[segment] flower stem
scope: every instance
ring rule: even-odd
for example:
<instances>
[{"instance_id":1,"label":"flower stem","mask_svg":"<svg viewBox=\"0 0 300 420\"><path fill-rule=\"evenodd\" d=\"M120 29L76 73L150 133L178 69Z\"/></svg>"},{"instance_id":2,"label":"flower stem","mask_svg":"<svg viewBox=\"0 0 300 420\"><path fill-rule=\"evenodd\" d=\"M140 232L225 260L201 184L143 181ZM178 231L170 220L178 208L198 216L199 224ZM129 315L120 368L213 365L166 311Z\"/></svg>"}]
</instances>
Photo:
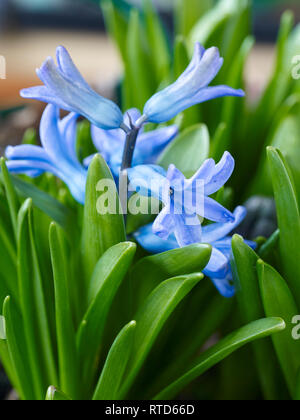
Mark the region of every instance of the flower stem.
<instances>
[{"instance_id":1,"label":"flower stem","mask_svg":"<svg viewBox=\"0 0 300 420\"><path fill-rule=\"evenodd\" d=\"M134 127L132 127L132 128L128 133L126 137L126 141L123 156L121 170L121 172L131 167L135 148L140 128Z\"/></svg>"}]
</instances>

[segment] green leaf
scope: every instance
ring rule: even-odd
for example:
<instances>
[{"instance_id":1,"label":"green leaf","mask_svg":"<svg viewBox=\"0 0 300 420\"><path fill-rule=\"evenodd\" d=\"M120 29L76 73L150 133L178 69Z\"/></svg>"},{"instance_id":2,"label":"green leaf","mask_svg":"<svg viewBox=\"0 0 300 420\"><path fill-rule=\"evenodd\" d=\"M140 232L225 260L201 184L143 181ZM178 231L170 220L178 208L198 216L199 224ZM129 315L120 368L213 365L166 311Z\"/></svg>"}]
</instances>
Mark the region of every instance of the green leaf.
<instances>
[{"instance_id":1,"label":"green leaf","mask_svg":"<svg viewBox=\"0 0 300 420\"><path fill-rule=\"evenodd\" d=\"M112 246L126 240L125 232L124 219L120 211L120 204L116 187L109 169L105 161L100 155L96 155L90 165L88 173L86 191L86 203L84 209L84 217L82 239L82 262L87 284L89 284L90 278L99 259L104 253L108 249ZM108 193L104 192L104 185L101 189L101 181L110 187ZM106 200L109 201L107 206Z\"/></svg>"},{"instance_id":2,"label":"green leaf","mask_svg":"<svg viewBox=\"0 0 300 420\"><path fill-rule=\"evenodd\" d=\"M235 131L237 127L241 122L241 109L244 105L243 101L234 97L226 97L223 101L221 120L226 122L226 132L227 140L223 139L223 150L233 150L234 144L232 144L235 137ZM225 83L234 88L238 89L243 87L244 83L243 81L244 71L249 54L254 44L254 39L252 36L248 36L241 45L237 52L235 49L235 54L232 60L229 60L225 54L227 64L229 62L230 71Z\"/></svg>"},{"instance_id":3,"label":"green leaf","mask_svg":"<svg viewBox=\"0 0 300 420\"><path fill-rule=\"evenodd\" d=\"M120 11L116 8L111 0L101 0L101 7L105 21L106 27L111 37L113 38L117 45L120 53L122 56L124 63L127 59L126 54L126 47L127 27L127 23L125 18Z\"/></svg>"},{"instance_id":4,"label":"green leaf","mask_svg":"<svg viewBox=\"0 0 300 420\"><path fill-rule=\"evenodd\" d=\"M128 87L131 91L132 100L131 107L135 106L139 109L143 109L145 104L150 97L155 93L157 86L153 77L149 77L149 72L156 71L152 67L152 63L151 56L148 57L145 44L146 44L145 35L140 20L138 9L133 8L130 14L127 39L127 55L125 63L127 84L129 83Z\"/></svg>"},{"instance_id":5,"label":"green leaf","mask_svg":"<svg viewBox=\"0 0 300 420\"><path fill-rule=\"evenodd\" d=\"M166 388L153 398L156 400L163 400L172 399L191 382L211 368L223 360L237 350L247 344L255 340L263 338L283 330L285 328L285 324L283 320L278 318L269 318L256 321L246 326L231 334L221 341L216 345L201 355L196 366Z\"/></svg>"},{"instance_id":6,"label":"green leaf","mask_svg":"<svg viewBox=\"0 0 300 420\"><path fill-rule=\"evenodd\" d=\"M211 248L209 245L201 244L196 244L186 247L177 249L141 259L133 268L130 273L132 283L133 297L134 295L133 301L135 308L138 308L141 303L143 303L147 296L163 281L176 276L191 274L197 272L201 272L207 265L211 256Z\"/></svg>"},{"instance_id":7,"label":"green leaf","mask_svg":"<svg viewBox=\"0 0 300 420\"><path fill-rule=\"evenodd\" d=\"M71 398L70 398L53 386L50 386L48 389L46 396L46 401L71 401Z\"/></svg>"},{"instance_id":8,"label":"green leaf","mask_svg":"<svg viewBox=\"0 0 300 420\"><path fill-rule=\"evenodd\" d=\"M74 399L79 398L79 373L76 346L75 332L72 317L66 267L66 258L63 247L61 243L57 226L54 223L50 225L49 237L52 263L55 292L56 325L58 353L60 387L69 395Z\"/></svg>"},{"instance_id":9,"label":"green leaf","mask_svg":"<svg viewBox=\"0 0 300 420\"><path fill-rule=\"evenodd\" d=\"M298 374L296 388L295 395L295 399L296 401L300 401L300 371Z\"/></svg>"},{"instance_id":10,"label":"green leaf","mask_svg":"<svg viewBox=\"0 0 300 420\"><path fill-rule=\"evenodd\" d=\"M284 159L279 151L272 148L268 148L268 156L271 172L277 211L278 223L280 231L280 246L281 258L285 277L289 284L292 292L299 306L300 304L300 284L298 280L300 276L300 259L295 257L295 250L300 249L300 214L296 196L292 180L287 166Z\"/></svg>"},{"instance_id":11,"label":"green leaf","mask_svg":"<svg viewBox=\"0 0 300 420\"><path fill-rule=\"evenodd\" d=\"M138 312L136 318L137 325L133 350L129 363L128 372L125 377L124 382L120 391L120 398L123 398L127 394L138 374L156 339L163 327L165 323L177 306L199 281L203 279L203 274L194 274L192 275L179 277L167 280L161 284L152 292Z\"/></svg>"},{"instance_id":12,"label":"green leaf","mask_svg":"<svg viewBox=\"0 0 300 420\"><path fill-rule=\"evenodd\" d=\"M33 385L31 381L32 379L32 375L30 371L29 372L27 347L24 335L22 318L21 318L16 307L12 305L11 298L7 297L4 302L3 307L3 314L5 319L6 325L7 346L13 370L16 375L16 381L17 391L19 394L21 399L26 400L31 400L35 399L35 394Z\"/></svg>"},{"instance_id":13,"label":"green leaf","mask_svg":"<svg viewBox=\"0 0 300 420\"><path fill-rule=\"evenodd\" d=\"M114 342L109 352L96 389L93 400L118 400L118 393L132 349L134 336L136 325L136 321L132 321L124 327Z\"/></svg>"},{"instance_id":14,"label":"green leaf","mask_svg":"<svg viewBox=\"0 0 300 420\"><path fill-rule=\"evenodd\" d=\"M54 198L43 191L39 189L32 184L21 179L16 176L12 176L12 180L15 187L22 197L26 198L31 198L34 205L49 216L52 220L56 222L64 229L70 234L73 229L74 214L70 209L62 204Z\"/></svg>"},{"instance_id":15,"label":"green leaf","mask_svg":"<svg viewBox=\"0 0 300 420\"><path fill-rule=\"evenodd\" d=\"M168 43L165 30L162 25L162 21L159 17L152 3L152 0L143 0L143 7L145 15L146 28L146 32L148 44L151 50L151 56L156 73L156 79L159 85L162 80L168 77L170 68L171 60Z\"/></svg>"},{"instance_id":16,"label":"green leaf","mask_svg":"<svg viewBox=\"0 0 300 420\"><path fill-rule=\"evenodd\" d=\"M179 170L183 172L186 177L189 177L193 176L203 163L209 157L210 139L208 130L205 124L199 124L185 130L168 146L159 159L158 164L168 170L169 164L174 164Z\"/></svg>"},{"instance_id":17,"label":"green leaf","mask_svg":"<svg viewBox=\"0 0 300 420\"><path fill-rule=\"evenodd\" d=\"M88 295L90 304L88 309L81 323L77 336L77 346L79 354L81 370L84 383L90 385L92 372L98 354L101 341L105 326L108 313L114 298L132 262L136 248L135 244L127 242L116 245L107 251L101 258L96 266L91 282Z\"/></svg>"},{"instance_id":18,"label":"green leaf","mask_svg":"<svg viewBox=\"0 0 300 420\"><path fill-rule=\"evenodd\" d=\"M9 172L6 166L4 158L1 158L1 170L3 182L6 193L7 200L9 207L12 224L15 235L15 240L17 237L17 216L19 208L19 204L17 195Z\"/></svg>"},{"instance_id":19,"label":"green leaf","mask_svg":"<svg viewBox=\"0 0 300 420\"><path fill-rule=\"evenodd\" d=\"M212 45L220 45L220 42L215 42L221 40L221 36L227 23L232 15L238 11L236 6L236 0L221 0L215 7L207 11L191 30L189 37L190 44L192 49L195 43L199 42L203 45L208 48Z\"/></svg>"},{"instance_id":20,"label":"green leaf","mask_svg":"<svg viewBox=\"0 0 300 420\"><path fill-rule=\"evenodd\" d=\"M189 64L190 60L185 38L181 37L182 36L177 36L175 40L174 47L174 80L178 79L183 72L185 71Z\"/></svg>"},{"instance_id":21,"label":"green leaf","mask_svg":"<svg viewBox=\"0 0 300 420\"><path fill-rule=\"evenodd\" d=\"M194 27L197 22L202 16L202 15L213 7L213 0L175 0L175 17L176 33L181 35L185 37L189 35L191 28Z\"/></svg>"},{"instance_id":22,"label":"green leaf","mask_svg":"<svg viewBox=\"0 0 300 420\"><path fill-rule=\"evenodd\" d=\"M24 324L24 331L29 355L30 369L34 384L36 398L40 400L44 399L47 386L46 382L51 383L57 383L57 378L56 365L53 351L53 347L45 303L45 298L42 281L39 268L32 229L32 202L30 198L23 203L18 216L18 271L19 291L21 311Z\"/></svg>"},{"instance_id":23,"label":"green leaf","mask_svg":"<svg viewBox=\"0 0 300 420\"><path fill-rule=\"evenodd\" d=\"M287 326L285 331L273 337L273 342L289 388L291 395L294 396L297 374L300 367L300 342L293 339L292 332L294 326L292 323L293 318L300 313L298 309L291 292L283 278L270 266L260 260L257 266L260 283L262 299L264 304L265 312L267 316L278 316L283 318Z\"/></svg>"},{"instance_id":24,"label":"green leaf","mask_svg":"<svg viewBox=\"0 0 300 420\"><path fill-rule=\"evenodd\" d=\"M264 310L260 292L258 277L256 269L256 265L259 258L255 252L249 247L239 235L234 235L232 242L232 247L234 258L234 265L237 279L237 296L241 313L245 323L249 323L261 318L264 316ZM280 391L278 388L278 365L271 341L267 339L253 343L254 354L262 388L265 398L269 400L277 400L280 396Z\"/></svg>"}]
</instances>

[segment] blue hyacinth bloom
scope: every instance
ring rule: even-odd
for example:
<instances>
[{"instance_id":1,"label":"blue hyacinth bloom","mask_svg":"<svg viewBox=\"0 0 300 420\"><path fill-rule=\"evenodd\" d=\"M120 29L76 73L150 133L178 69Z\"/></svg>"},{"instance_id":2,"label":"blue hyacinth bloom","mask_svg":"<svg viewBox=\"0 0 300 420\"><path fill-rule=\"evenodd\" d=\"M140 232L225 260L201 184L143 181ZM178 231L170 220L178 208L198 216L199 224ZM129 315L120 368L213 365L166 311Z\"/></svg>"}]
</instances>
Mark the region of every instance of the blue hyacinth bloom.
<instances>
[{"instance_id":1,"label":"blue hyacinth bloom","mask_svg":"<svg viewBox=\"0 0 300 420\"><path fill-rule=\"evenodd\" d=\"M169 121L181 112L195 105L217 98L227 96L235 96L242 97L246 94L240 89L237 90L227 86L208 86L220 71L224 60L220 56L219 50L215 47L205 50L198 42L195 46L195 50L193 58L190 64L183 74L178 79L175 83L151 97L145 106L144 111L145 121L156 123L161 123Z\"/></svg>"},{"instance_id":2,"label":"blue hyacinth bloom","mask_svg":"<svg viewBox=\"0 0 300 420\"><path fill-rule=\"evenodd\" d=\"M71 113L65 118L60 121L59 114L59 108L52 105L48 105L43 114L40 126L40 135L42 147L31 145L22 145L14 147L9 146L6 150L7 166L10 172L18 174L24 174L33 177L38 176L45 172L50 172L62 180L68 187L73 196L79 203L84 204L85 198L85 191L87 175L87 171L80 163L76 154L76 125L78 114Z\"/></svg>"},{"instance_id":3,"label":"blue hyacinth bloom","mask_svg":"<svg viewBox=\"0 0 300 420\"><path fill-rule=\"evenodd\" d=\"M178 127L174 125L148 132L144 132L142 127L138 136L133 158L132 166L135 166L145 164L154 164L168 144L178 135ZM124 148L125 147L126 135L122 129L108 130L104 130L93 125L91 128L92 139L96 148L106 161L116 179L118 178L121 166ZM124 115L124 122L127 126L131 126L131 122L135 123L141 116L141 113L135 109L131 109ZM85 165L88 166L93 156L91 156L85 160Z\"/></svg>"},{"instance_id":4,"label":"blue hyacinth bloom","mask_svg":"<svg viewBox=\"0 0 300 420\"><path fill-rule=\"evenodd\" d=\"M243 207L237 207L233 214L235 219L232 222L211 224L203 227L202 236L202 242L211 244L213 248L211 258L203 273L210 278L221 295L228 298L232 297L235 293L235 288L233 282L233 277L231 267L232 250L231 245L232 238L228 235L243 221L246 216L246 209ZM173 233L167 240L162 239L153 233L152 224L140 228L134 235L138 243L146 250L150 253L155 254L160 253L179 248L179 245ZM256 248L255 242L246 241L246 243L254 249Z\"/></svg>"},{"instance_id":5,"label":"blue hyacinth bloom","mask_svg":"<svg viewBox=\"0 0 300 420\"><path fill-rule=\"evenodd\" d=\"M199 216L215 222L226 222L235 220L233 214L211 198L209 196L218 191L228 180L231 176L234 169L235 163L233 157L226 151L220 162L216 165L214 159L208 159L191 179L186 179L182 173L173 165L171 164L167 173L161 167L143 165L132 168L128 170L128 175L130 182L130 189L137 191L140 195L148 197L154 197L163 202L164 207L156 219L153 225L153 232L161 238L166 240L173 232L180 247L195 243L202 242L202 235L201 222Z\"/></svg>"},{"instance_id":6,"label":"blue hyacinth bloom","mask_svg":"<svg viewBox=\"0 0 300 420\"><path fill-rule=\"evenodd\" d=\"M21 96L24 98L36 99L44 102L53 104L64 110L77 113L85 117L98 127L105 129L110 129L119 128L123 122L123 116L118 106L114 103L96 93L86 82L74 64L67 50L63 47L57 47L57 66L51 57L47 58L40 69L37 70L37 74L44 85L21 90Z\"/></svg>"}]
</instances>

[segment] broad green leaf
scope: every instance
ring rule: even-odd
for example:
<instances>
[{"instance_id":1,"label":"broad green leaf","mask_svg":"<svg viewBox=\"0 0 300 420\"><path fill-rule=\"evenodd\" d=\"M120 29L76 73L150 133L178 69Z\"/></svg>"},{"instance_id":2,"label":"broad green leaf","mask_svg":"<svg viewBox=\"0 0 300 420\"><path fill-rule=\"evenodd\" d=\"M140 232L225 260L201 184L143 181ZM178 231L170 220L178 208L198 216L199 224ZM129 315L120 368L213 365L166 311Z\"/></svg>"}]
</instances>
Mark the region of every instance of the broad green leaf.
<instances>
[{"instance_id":1,"label":"broad green leaf","mask_svg":"<svg viewBox=\"0 0 300 420\"><path fill-rule=\"evenodd\" d=\"M209 245L201 244L196 244L186 247L174 250L141 259L133 268L130 273L134 299L133 297L134 306L137 308L154 289L164 280L177 276L200 272L207 266L211 256L211 248Z\"/></svg>"},{"instance_id":2,"label":"broad green leaf","mask_svg":"<svg viewBox=\"0 0 300 420\"><path fill-rule=\"evenodd\" d=\"M15 235L15 240L17 237L17 216L19 208L19 204L18 199L11 177L7 168L5 162L4 158L1 158L1 169L3 182L6 193L7 200L9 207L11 219L12 224Z\"/></svg>"},{"instance_id":3,"label":"broad green leaf","mask_svg":"<svg viewBox=\"0 0 300 420\"><path fill-rule=\"evenodd\" d=\"M221 295L214 293L205 294L202 300L198 292L187 297L186 304L176 318L173 329L169 333L171 341L166 348L172 348L172 354L176 357L167 358L168 363L164 363L162 371L159 374L156 382L147 395L150 397L154 395L164 387L168 385L186 371L187 367L198 357L200 350L214 334L226 321L232 310L232 305L233 301L230 299L224 299ZM203 289L204 285L202 281L198 288ZM199 312L198 317L194 315ZM161 358L160 353L157 357Z\"/></svg>"},{"instance_id":4,"label":"broad green leaf","mask_svg":"<svg viewBox=\"0 0 300 420\"><path fill-rule=\"evenodd\" d=\"M12 362L12 368L16 375L16 382L17 390L22 400L30 400L35 399L35 394L33 385L31 381L32 379L32 374L29 369L28 360L27 347L24 335L22 319L18 312L16 306L12 304L10 297L7 297L4 302L3 307L3 315L5 319L6 325L7 346L11 362Z\"/></svg>"},{"instance_id":5,"label":"broad green leaf","mask_svg":"<svg viewBox=\"0 0 300 420\"><path fill-rule=\"evenodd\" d=\"M48 389L46 396L46 401L71 401L71 398L70 398L53 386L50 386Z\"/></svg>"},{"instance_id":6,"label":"broad green leaf","mask_svg":"<svg viewBox=\"0 0 300 420\"><path fill-rule=\"evenodd\" d=\"M58 358L59 364L59 382L60 386L68 395L74 399L79 398L79 370L77 356L75 332L72 317L69 292L68 291L68 285L66 265L66 258L57 227L54 223L50 227L49 236L52 264L55 292L56 327L57 335Z\"/></svg>"},{"instance_id":7,"label":"broad green leaf","mask_svg":"<svg viewBox=\"0 0 300 420\"><path fill-rule=\"evenodd\" d=\"M35 246L32 230L32 202L30 198L24 202L19 212L18 219L18 273L20 304L22 316L24 323L24 331L29 355L30 369L34 384L36 398L40 400L44 399L47 386L46 382L57 383L57 378L56 365L53 352L53 347L45 303L45 298Z\"/></svg>"},{"instance_id":8,"label":"broad green leaf","mask_svg":"<svg viewBox=\"0 0 300 420\"><path fill-rule=\"evenodd\" d=\"M124 219L120 211L120 205L117 190L110 171L105 161L100 155L96 155L90 165L88 173L86 192L86 203L84 209L84 218L82 238L82 260L83 268L87 285L89 284L90 278L99 259L104 253L108 249L112 246L126 240L125 232ZM110 188L105 193L105 186ZM103 183L107 185L100 185Z\"/></svg>"},{"instance_id":9,"label":"broad green leaf","mask_svg":"<svg viewBox=\"0 0 300 420\"><path fill-rule=\"evenodd\" d=\"M179 277L167 280L158 286L150 295L146 300L144 304L139 310L135 318L137 323L135 338L134 344L126 376L120 391L120 398L124 398L130 389L150 351L158 335L162 329L165 323L177 306L199 281L203 279L203 274L194 274L192 275Z\"/></svg>"},{"instance_id":10,"label":"broad green leaf","mask_svg":"<svg viewBox=\"0 0 300 420\"><path fill-rule=\"evenodd\" d=\"M114 342L109 352L96 389L93 400L118 400L118 393L132 349L136 325L136 321L132 321L124 327Z\"/></svg>"},{"instance_id":11,"label":"broad green leaf","mask_svg":"<svg viewBox=\"0 0 300 420\"><path fill-rule=\"evenodd\" d=\"M177 168L183 172L185 176L190 177L194 175L194 174L208 157L210 145L210 139L207 127L203 124L199 124L185 130L168 146L159 159L158 164L168 170L169 164L174 164Z\"/></svg>"},{"instance_id":12,"label":"broad green leaf","mask_svg":"<svg viewBox=\"0 0 300 420\"><path fill-rule=\"evenodd\" d=\"M285 324L283 320L279 318L267 318L252 323L231 334L200 356L196 366L166 388L153 398L156 400L166 400L175 398L187 385L237 350L245 345L258 339L264 338L273 334L281 331L285 328Z\"/></svg>"},{"instance_id":13,"label":"broad green leaf","mask_svg":"<svg viewBox=\"0 0 300 420\"><path fill-rule=\"evenodd\" d=\"M268 156L272 177L275 198L276 202L278 221L280 232L280 242L281 262L284 269L285 277L289 284L298 305L300 305L300 284L298 280L300 275L300 259L295 257L295 250L300 249L300 214L292 179L289 173L289 170L280 152L272 148L268 148Z\"/></svg>"},{"instance_id":14,"label":"broad green leaf","mask_svg":"<svg viewBox=\"0 0 300 420\"><path fill-rule=\"evenodd\" d=\"M264 304L265 312L267 316L278 316L283 318L287 326L285 331L273 337L273 342L289 388L291 395L294 396L298 371L300 367L300 341L293 339L292 332L294 326L292 323L293 318L300 313L298 309L292 294L285 281L272 267L260 260L257 266L260 283L262 299Z\"/></svg>"},{"instance_id":15,"label":"broad green leaf","mask_svg":"<svg viewBox=\"0 0 300 420\"><path fill-rule=\"evenodd\" d=\"M114 298L132 262L136 248L135 244L127 242L116 245L107 251L101 258L96 266L92 279L88 295L90 304L88 309L81 323L77 336L77 346L79 354L82 375L85 384L91 385L91 378L93 374L93 370L98 353L108 313Z\"/></svg>"},{"instance_id":16,"label":"broad green leaf","mask_svg":"<svg viewBox=\"0 0 300 420\"><path fill-rule=\"evenodd\" d=\"M234 258L234 265L237 283L237 296L241 313L245 323L249 323L261 318L264 316L264 310L260 292L258 277L256 269L256 265L259 258L255 252L245 243L242 237L235 235L232 241L232 247ZM253 343L254 354L262 388L265 398L269 400L275 400L279 398L278 379L278 364L273 349L272 343L267 339Z\"/></svg>"}]
</instances>

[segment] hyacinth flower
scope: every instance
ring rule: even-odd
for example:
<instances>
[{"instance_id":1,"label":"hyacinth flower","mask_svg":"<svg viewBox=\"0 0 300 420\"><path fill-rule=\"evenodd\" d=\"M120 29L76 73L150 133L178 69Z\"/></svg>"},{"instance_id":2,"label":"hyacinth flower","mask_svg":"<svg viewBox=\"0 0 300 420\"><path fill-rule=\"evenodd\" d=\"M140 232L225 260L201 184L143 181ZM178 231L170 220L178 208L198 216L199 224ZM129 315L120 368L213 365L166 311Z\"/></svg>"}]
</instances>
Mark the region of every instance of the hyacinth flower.
<instances>
[{"instance_id":1,"label":"hyacinth flower","mask_svg":"<svg viewBox=\"0 0 300 420\"><path fill-rule=\"evenodd\" d=\"M130 182L130 189L137 191L140 195L148 197L154 197L160 200L164 205L164 209L160 212L153 225L153 233L165 240L169 238L173 232L180 247L186 246L195 243L202 242L202 231L201 222L199 216L215 222L219 222L223 223L234 220L233 214L211 198L209 196L217 192L228 180L231 176L233 172L235 164L233 157L227 152L225 152L220 162L216 165L213 159L206 160L194 176L190 179L186 179L182 173L172 164L166 173L161 167L143 165L128 169L128 175Z\"/></svg>"},{"instance_id":2,"label":"hyacinth flower","mask_svg":"<svg viewBox=\"0 0 300 420\"><path fill-rule=\"evenodd\" d=\"M44 85L29 88L21 90L21 96L24 98L35 99L58 106L60 108L68 111L77 113L85 117L95 125L103 129L115 129L121 127L123 123L123 116L121 111L117 105L111 101L97 94L86 82L74 64L69 54L65 48L61 46L57 48L57 66L52 57L48 57L41 67L36 73Z\"/></svg>"},{"instance_id":3,"label":"hyacinth flower","mask_svg":"<svg viewBox=\"0 0 300 420\"><path fill-rule=\"evenodd\" d=\"M203 227L202 234L202 242L210 244L213 246L211 258L208 265L203 272L206 276L210 278L221 295L228 298L232 297L235 293L235 288L233 282L233 277L231 267L232 250L231 245L232 238L228 235L237 228L246 216L247 212L245 208L240 206L233 212L234 220L226 223L214 223ZM140 228L134 235L138 243L148 252L154 254L169 251L180 247L173 233L166 241L153 233L152 224ZM245 242L254 249L256 248L256 243L249 241Z\"/></svg>"},{"instance_id":4,"label":"hyacinth flower","mask_svg":"<svg viewBox=\"0 0 300 420\"><path fill-rule=\"evenodd\" d=\"M154 164L167 145L178 135L178 127L174 125L172 126L165 127L149 132L145 132L141 129L138 135L133 157L132 166L135 166L145 164ZM92 124L91 131L93 142L96 148L106 161L116 179L118 177L120 172L126 139L126 134L122 129L108 130L104 130ZM130 109L124 116L124 123L129 126L141 117L141 113L135 109ZM84 161L85 165L88 166L93 156L91 156Z\"/></svg>"},{"instance_id":5,"label":"hyacinth flower","mask_svg":"<svg viewBox=\"0 0 300 420\"><path fill-rule=\"evenodd\" d=\"M6 150L7 166L10 172L18 174L24 174L34 178L45 172L50 172L62 180L68 187L72 195L79 203L84 204L85 198L85 191L87 175L87 170L82 166L77 157L76 152L76 125L78 114L72 113L60 121L59 114L59 109L53 105L48 105L45 110L42 117L40 127L40 135L42 147L31 145L24 145L13 147L9 146Z\"/></svg>"},{"instance_id":6,"label":"hyacinth flower","mask_svg":"<svg viewBox=\"0 0 300 420\"><path fill-rule=\"evenodd\" d=\"M161 123L169 121L181 112L195 105L217 98L227 96L233 96L242 97L246 94L240 89L237 90L227 86L222 85L218 86L209 86L220 70L224 61L220 56L218 48L214 47L207 50L198 43L196 43L193 59L185 71L178 79L175 83L151 97L145 106L143 117L141 121L146 122Z\"/></svg>"}]
</instances>

